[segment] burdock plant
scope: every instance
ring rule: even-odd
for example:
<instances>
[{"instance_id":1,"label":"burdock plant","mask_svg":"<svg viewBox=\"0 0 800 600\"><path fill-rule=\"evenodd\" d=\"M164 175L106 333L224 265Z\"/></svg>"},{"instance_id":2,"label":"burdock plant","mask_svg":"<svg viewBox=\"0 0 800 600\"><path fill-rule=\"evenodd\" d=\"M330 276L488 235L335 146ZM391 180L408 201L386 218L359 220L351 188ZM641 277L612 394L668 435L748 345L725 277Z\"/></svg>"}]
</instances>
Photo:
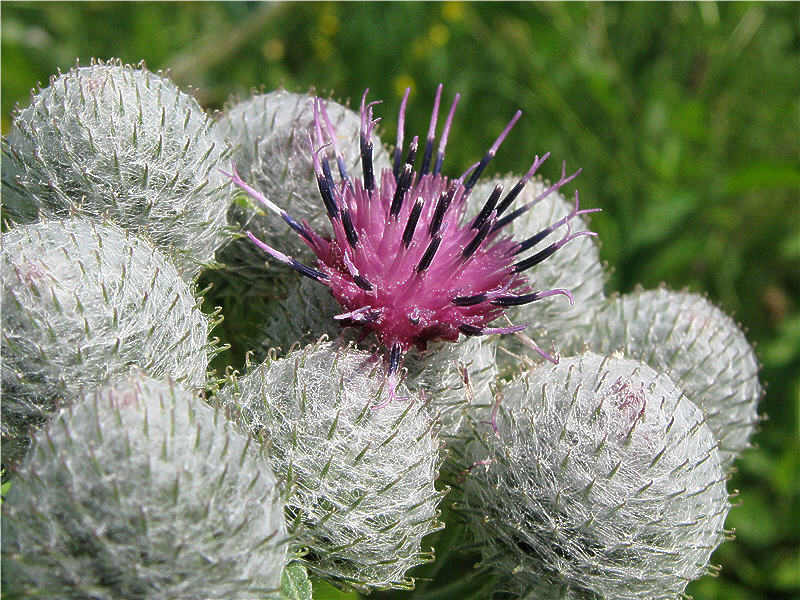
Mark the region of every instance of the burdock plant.
<instances>
[{"instance_id":1,"label":"burdock plant","mask_svg":"<svg viewBox=\"0 0 800 600\"><path fill-rule=\"evenodd\" d=\"M273 587L285 558L260 534L278 530L275 514L285 516L291 565L283 589L291 599L311 597L303 569L342 588L414 588L417 564L437 559L435 530L461 523L493 586L485 595L509 598L614 599L678 598L691 580L710 570L711 553L724 538L729 469L754 432L760 388L754 352L732 320L697 296L663 290L607 298L596 239L566 166L554 183L536 175L549 153L536 156L523 175L486 179L485 172L520 117L515 114L483 157L464 172L448 176L444 159L459 95L441 119L442 86L438 88L427 134L408 140L404 127L409 91L401 101L395 147L381 144L366 91L357 112L331 100L280 90L231 104L213 125L195 102L162 77L111 61L60 75L16 115L3 158L5 234L3 260L3 428L24 439L30 413L41 423L64 405L11 482L20 490L7 498L6 561L20 571L20 593L72 589L77 597L234 597ZM226 268L225 293L246 309L230 313L248 339L230 339L256 353L244 373L207 381L208 325L189 280L210 260L227 225L241 238L215 257ZM96 390L133 362L153 377L211 391L204 401L225 407L215 414L196 397L194 409L180 417L141 401L130 418L121 393ZM267 489L251 483L261 461L279 477L283 502L266 507ZM188 404L191 394L141 376L139 387L162 390ZM137 536L158 520L164 526L149 548ZM433 566L432 586L452 578L446 564ZM241 189L229 203L225 174ZM145 454L125 453L134 439L143 441ZM448 510L440 516L440 500L449 487ZM210 538L195 525L215 522Z\"/></svg>"}]
</instances>

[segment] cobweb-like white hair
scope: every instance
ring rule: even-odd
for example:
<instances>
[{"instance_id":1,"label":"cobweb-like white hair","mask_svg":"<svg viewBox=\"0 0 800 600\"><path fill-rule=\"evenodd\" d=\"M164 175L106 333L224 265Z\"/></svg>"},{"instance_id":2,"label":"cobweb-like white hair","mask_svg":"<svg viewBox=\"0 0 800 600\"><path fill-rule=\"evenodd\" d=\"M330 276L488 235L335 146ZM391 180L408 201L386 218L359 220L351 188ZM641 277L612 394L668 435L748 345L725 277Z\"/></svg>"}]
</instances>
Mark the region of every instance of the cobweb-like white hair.
<instances>
[{"instance_id":1,"label":"cobweb-like white hair","mask_svg":"<svg viewBox=\"0 0 800 600\"><path fill-rule=\"evenodd\" d=\"M723 526L729 505L717 444L698 408L683 396L669 378L636 361L588 354L578 358L562 359L559 365L544 365L506 387L492 425L476 425L476 438L467 456L471 464L459 506L481 546L484 563L508 578L504 584L521 595L532 593L535 598L612 598L622 600L673 599L682 593L688 582L706 572L710 554L723 539Z\"/></svg>"}]
</instances>

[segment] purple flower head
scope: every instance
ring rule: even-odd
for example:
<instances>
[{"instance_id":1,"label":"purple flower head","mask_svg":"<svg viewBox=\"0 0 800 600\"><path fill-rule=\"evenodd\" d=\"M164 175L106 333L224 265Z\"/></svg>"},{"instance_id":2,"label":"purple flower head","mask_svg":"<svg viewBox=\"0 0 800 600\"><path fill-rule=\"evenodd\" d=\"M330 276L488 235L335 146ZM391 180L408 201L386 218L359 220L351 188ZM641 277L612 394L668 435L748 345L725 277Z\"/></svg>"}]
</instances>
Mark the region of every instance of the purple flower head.
<instances>
[{"instance_id":1,"label":"purple flower head","mask_svg":"<svg viewBox=\"0 0 800 600\"><path fill-rule=\"evenodd\" d=\"M372 107L378 102L366 103L367 90L362 97L360 147L363 178L352 178L347 169L323 101L318 98L314 101L314 129L308 133L317 184L332 227L324 236L296 220L240 179L234 168L232 179L253 197L280 215L317 256L316 267L305 265L271 247L247 232L253 242L273 257L326 286L345 311L333 318L360 327L364 337L373 331L389 351L388 372L393 388L404 353L414 346L424 350L430 340L456 341L461 333L468 336L519 332L529 324L493 327L489 325L507 309L561 293L573 302L568 289L534 290L524 274L575 237L595 234L588 231L573 232L569 224L575 216L594 211L580 210L576 191L574 211L526 240L516 241L503 234L503 227L576 177L580 171L567 176L564 166L559 180L527 204L509 211L515 199L548 156L536 157L528 172L508 191L498 183L477 215L467 215L465 209L473 187L522 113L518 110L483 158L455 180L440 174L447 142L459 95L454 98L433 156L442 87L438 86L427 138L417 170L419 138L414 137L404 157L404 117L410 89L406 90L400 109L393 168L374 173L372 159L372 132L378 120L373 118ZM567 230L560 238L522 258L521 254L536 247L563 225ZM339 176L333 175L332 158Z\"/></svg>"}]
</instances>

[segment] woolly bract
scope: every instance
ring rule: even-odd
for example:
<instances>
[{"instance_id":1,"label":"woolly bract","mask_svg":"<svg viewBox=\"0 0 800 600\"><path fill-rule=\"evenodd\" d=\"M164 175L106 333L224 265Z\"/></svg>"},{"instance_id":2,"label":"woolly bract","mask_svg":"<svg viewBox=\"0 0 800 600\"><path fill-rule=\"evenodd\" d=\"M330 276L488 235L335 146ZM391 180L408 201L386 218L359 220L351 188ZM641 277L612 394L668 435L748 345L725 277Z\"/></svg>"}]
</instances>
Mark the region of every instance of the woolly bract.
<instances>
[{"instance_id":1,"label":"woolly bract","mask_svg":"<svg viewBox=\"0 0 800 600\"><path fill-rule=\"evenodd\" d=\"M230 198L229 188L218 170L226 151L211 139L211 123L195 99L181 92L170 80L149 71L112 61L73 69L51 80L50 85L31 97L31 105L14 113L12 128L4 142L2 168L4 215L17 223L37 220L40 211L48 218L64 218L74 211L95 218L105 215L123 228L136 232L146 231L160 248L175 255L185 279L193 277L222 244Z\"/></svg>"},{"instance_id":2,"label":"woolly bract","mask_svg":"<svg viewBox=\"0 0 800 600\"><path fill-rule=\"evenodd\" d=\"M180 278L174 266L152 244L111 224L98 224L78 219L63 221L48 221L18 226L3 235L2 267L3 309L2 364L2 450L4 463L23 452L28 443L28 427L42 424L58 403L69 403L78 396L80 388L90 391L110 375L125 372L130 364L136 364L158 377L168 374L190 387L204 384L209 355L207 340L208 318L201 312L191 287Z\"/></svg>"},{"instance_id":3,"label":"woolly bract","mask_svg":"<svg viewBox=\"0 0 800 600\"><path fill-rule=\"evenodd\" d=\"M565 297L556 296L542 299L535 302L506 310L509 317L514 322L530 321L530 328L524 333L546 349L553 343L557 349L568 350L582 346L595 312L604 300L605 275L599 256L599 243L591 236L583 236L572 240L528 272L532 290L569 289L575 302L572 307ZM526 212L511 222L504 233L519 241L525 240L557 223L575 210L574 202L568 202L558 189L545 194L551 184L537 177L523 189L513 206L523 206L540 196L544 196ZM499 182L505 190L511 189L519 178L515 176L507 176L496 180L478 183L468 201L473 210L481 204ZM511 336L503 336L498 343L515 353L534 358L533 353ZM567 224L562 224L534 248L539 251L568 234ZM573 232L588 229L588 222L580 215L570 218L570 227ZM497 354L503 362L511 362L506 353Z\"/></svg>"},{"instance_id":4,"label":"woolly bract","mask_svg":"<svg viewBox=\"0 0 800 600\"><path fill-rule=\"evenodd\" d=\"M636 361L615 356L606 359L590 353L578 358L563 359L558 365L544 364L503 390L503 401L494 419L498 432L483 423L467 457L469 468L460 506L481 546L484 563L507 577L507 586L537 598L575 597L641 600L674 599L682 593L688 582L706 572L710 554L723 539L723 526L729 505L717 444L699 409L682 395L669 378Z\"/></svg>"},{"instance_id":5,"label":"woolly bract","mask_svg":"<svg viewBox=\"0 0 800 600\"><path fill-rule=\"evenodd\" d=\"M640 291L610 299L599 313L589 339L602 353L620 349L626 355L643 361L659 372L666 373L707 416L707 424L720 443L723 461L732 462L746 447L758 421L757 407L762 391L758 378L758 363L753 349L733 320L700 295L662 290Z\"/></svg>"},{"instance_id":6,"label":"woolly bract","mask_svg":"<svg viewBox=\"0 0 800 600\"><path fill-rule=\"evenodd\" d=\"M278 360L269 360L222 391L219 400L233 412L250 431L262 433L273 469L291 485L293 493L287 498L286 522L295 535L297 546L308 549L305 559L310 570L341 585L360 589L413 587L413 581L405 573L410 567L433 559L421 549L421 540L426 534L439 529L437 506L443 493L433 487L441 460L437 441L431 434L432 425L422 404L411 399L374 408L386 401L385 377L382 365L372 355L328 343L318 343Z\"/></svg>"},{"instance_id":7,"label":"woolly bract","mask_svg":"<svg viewBox=\"0 0 800 600\"><path fill-rule=\"evenodd\" d=\"M412 351L405 356L406 386L414 393L424 393L431 414L440 421L442 436L453 436L458 433L468 404L490 405L493 401L489 385L498 376L495 358L496 344L493 338L469 337L455 344L439 342L430 344L426 352ZM333 316L341 313L341 309L327 289L305 278L289 279L287 296L278 302L265 315L263 324L259 329L260 354L264 356L270 347L278 347L285 353L296 343L306 344L325 335L349 341L356 341L359 332L353 327L344 328Z\"/></svg>"},{"instance_id":8,"label":"woolly bract","mask_svg":"<svg viewBox=\"0 0 800 600\"><path fill-rule=\"evenodd\" d=\"M72 598L116 599L219 598L260 599L277 590L286 557L286 543L281 500L274 477L256 443L239 432L220 413L172 383L153 380L139 372L92 395L61 413L44 432L37 433L36 443L12 485L3 506L3 594L59 599Z\"/></svg>"},{"instance_id":9,"label":"woolly bract","mask_svg":"<svg viewBox=\"0 0 800 600\"><path fill-rule=\"evenodd\" d=\"M308 132L314 128L313 93L302 94L278 90L265 94L258 94L230 106L214 126L213 135L218 142L234 145L232 159L240 175L251 185L298 220L306 219L312 227L326 229L328 225L325 209L321 201L315 176ZM307 253L308 249L297 236L278 215L263 211L263 207L248 208L237 206L232 209L231 220L252 232L258 237L287 251ZM325 104L327 112L340 138L338 142L347 168L354 176L361 176L359 145L360 118L357 112L329 99ZM248 240L242 239L233 243L223 251L219 259L235 273L259 280L264 278L265 255ZM377 135L373 135L376 171L389 167L389 158Z\"/></svg>"}]
</instances>

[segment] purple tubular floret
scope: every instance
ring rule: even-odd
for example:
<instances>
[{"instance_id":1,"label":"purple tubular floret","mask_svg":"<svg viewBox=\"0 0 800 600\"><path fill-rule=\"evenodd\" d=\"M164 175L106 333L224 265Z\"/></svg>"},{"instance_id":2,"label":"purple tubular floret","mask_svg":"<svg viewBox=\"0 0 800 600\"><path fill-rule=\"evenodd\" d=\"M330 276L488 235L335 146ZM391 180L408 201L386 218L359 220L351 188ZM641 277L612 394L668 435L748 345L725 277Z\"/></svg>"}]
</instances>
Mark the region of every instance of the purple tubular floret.
<instances>
[{"instance_id":1,"label":"purple tubular floret","mask_svg":"<svg viewBox=\"0 0 800 600\"><path fill-rule=\"evenodd\" d=\"M399 177L402 164L402 152L404 133L405 112L408 99L411 91L411 87L407 87L404 94L400 107L398 115L397 136L397 142L394 153L394 158L393 173L396 180Z\"/></svg>"},{"instance_id":2,"label":"purple tubular floret","mask_svg":"<svg viewBox=\"0 0 800 600\"><path fill-rule=\"evenodd\" d=\"M426 143L422 164L420 170L420 176L427 174L429 169L432 156L435 139L435 132L438 116L443 85L440 83L437 89L429 128Z\"/></svg>"},{"instance_id":3,"label":"purple tubular floret","mask_svg":"<svg viewBox=\"0 0 800 600\"><path fill-rule=\"evenodd\" d=\"M412 208L402 237L403 243L405 248L408 248L412 240L423 206L423 199L419 197Z\"/></svg>"},{"instance_id":4,"label":"purple tubular floret","mask_svg":"<svg viewBox=\"0 0 800 600\"><path fill-rule=\"evenodd\" d=\"M535 155L535 159L528 171L515 185L508 193L498 205L497 210L498 216L502 215L505 210L509 207L524 188L527 183L536 172L541 165L549 158L550 154L549 152L541 157Z\"/></svg>"},{"instance_id":5,"label":"purple tubular floret","mask_svg":"<svg viewBox=\"0 0 800 600\"><path fill-rule=\"evenodd\" d=\"M420 274L427 270L432 262L441 242L441 236L437 235L433 237L426 250L416 267L416 272Z\"/></svg>"},{"instance_id":6,"label":"purple tubular floret","mask_svg":"<svg viewBox=\"0 0 800 600\"><path fill-rule=\"evenodd\" d=\"M347 240L351 247L354 248L358 245L358 235L353 225L349 209L345 206L342 210L341 216L342 218L342 222Z\"/></svg>"},{"instance_id":7,"label":"purple tubular floret","mask_svg":"<svg viewBox=\"0 0 800 600\"><path fill-rule=\"evenodd\" d=\"M503 183L498 183L493 190L482 209L471 225L472 229L478 229L490 215L494 209L501 194L503 189Z\"/></svg>"},{"instance_id":8,"label":"purple tubular floret","mask_svg":"<svg viewBox=\"0 0 800 600\"><path fill-rule=\"evenodd\" d=\"M444 158L449 133L457 105L461 95L457 93L454 98L452 105L445 123L441 138L433 171L434 176L440 173Z\"/></svg>"},{"instance_id":9,"label":"purple tubular floret","mask_svg":"<svg viewBox=\"0 0 800 600\"><path fill-rule=\"evenodd\" d=\"M488 164L492 159L500 146L517 121L521 116L522 112L518 110L506 127L501 133L489 150L484 156L476 169L465 185L465 193L469 193Z\"/></svg>"}]
</instances>

